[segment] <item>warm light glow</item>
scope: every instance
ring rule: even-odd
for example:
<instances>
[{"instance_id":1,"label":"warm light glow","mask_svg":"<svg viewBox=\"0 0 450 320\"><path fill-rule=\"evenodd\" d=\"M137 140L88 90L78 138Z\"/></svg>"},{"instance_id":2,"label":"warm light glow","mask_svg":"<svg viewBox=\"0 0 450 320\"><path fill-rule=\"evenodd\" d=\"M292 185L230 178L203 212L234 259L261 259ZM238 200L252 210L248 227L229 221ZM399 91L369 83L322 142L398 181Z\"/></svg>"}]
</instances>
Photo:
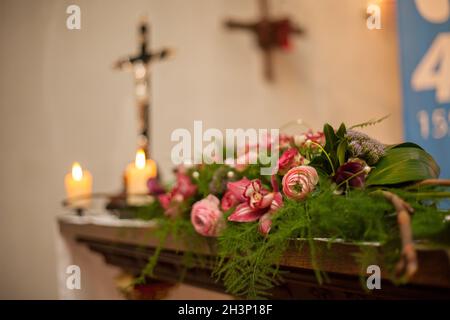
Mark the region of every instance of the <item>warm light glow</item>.
<instances>
[{"instance_id":1,"label":"warm light glow","mask_svg":"<svg viewBox=\"0 0 450 320\"><path fill-rule=\"evenodd\" d=\"M141 169L145 168L146 164L146 158L145 153L143 149L139 149L136 154L135 163L136 168Z\"/></svg>"},{"instance_id":2,"label":"warm light glow","mask_svg":"<svg viewBox=\"0 0 450 320\"><path fill-rule=\"evenodd\" d=\"M83 177L83 171L79 163L78 162L74 162L72 166L72 178L76 181L81 181Z\"/></svg>"}]
</instances>

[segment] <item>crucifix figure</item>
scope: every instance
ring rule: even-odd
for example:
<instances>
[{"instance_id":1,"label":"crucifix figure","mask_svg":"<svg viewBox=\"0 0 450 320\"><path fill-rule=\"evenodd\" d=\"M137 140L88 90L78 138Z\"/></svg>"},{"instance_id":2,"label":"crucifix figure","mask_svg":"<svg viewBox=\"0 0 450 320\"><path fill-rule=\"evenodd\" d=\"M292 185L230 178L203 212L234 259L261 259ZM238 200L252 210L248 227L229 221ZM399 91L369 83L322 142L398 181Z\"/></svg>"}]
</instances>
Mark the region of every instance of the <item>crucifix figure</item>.
<instances>
[{"instance_id":1,"label":"crucifix figure","mask_svg":"<svg viewBox=\"0 0 450 320\"><path fill-rule=\"evenodd\" d=\"M300 28L296 26L287 18L274 19L270 17L268 0L259 0L259 6L261 17L259 21L253 22L241 22L229 19L225 22L225 26L230 29L248 30L252 32L256 35L259 48L264 52L264 72L265 76L268 81L273 81L274 77L273 72L272 57L273 49L281 48L286 50L290 49L290 35L300 35L305 32Z\"/></svg>"},{"instance_id":2,"label":"crucifix figure","mask_svg":"<svg viewBox=\"0 0 450 320\"><path fill-rule=\"evenodd\" d=\"M150 123L151 119L150 108L151 104L150 93L150 77L149 70L150 66L153 62L162 60L169 56L170 50L165 48L158 51L149 51L150 43L149 39L150 29L145 19L139 24L139 51L137 55L131 56L118 60L115 64L115 69L132 71L134 76L135 84L135 94L138 111L138 144L139 148L143 149L148 159L151 143L151 132Z\"/></svg>"}]
</instances>

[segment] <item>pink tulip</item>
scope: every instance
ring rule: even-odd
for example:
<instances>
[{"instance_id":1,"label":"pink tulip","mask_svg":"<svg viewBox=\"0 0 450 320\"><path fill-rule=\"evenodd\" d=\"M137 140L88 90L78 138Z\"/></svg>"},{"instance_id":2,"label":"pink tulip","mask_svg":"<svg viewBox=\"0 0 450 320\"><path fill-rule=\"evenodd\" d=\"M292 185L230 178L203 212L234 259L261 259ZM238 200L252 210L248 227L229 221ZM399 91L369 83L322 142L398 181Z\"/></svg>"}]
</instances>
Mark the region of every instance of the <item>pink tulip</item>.
<instances>
[{"instance_id":1,"label":"pink tulip","mask_svg":"<svg viewBox=\"0 0 450 320\"><path fill-rule=\"evenodd\" d=\"M313 167L309 166L299 166L289 170L283 178L282 183L284 193L288 198L292 199L301 200L305 199L307 195L313 191L315 187L319 180L317 172Z\"/></svg>"},{"instance_id":2,"label":"pink tulip","mask_svg":"<svg viewBox=\"0 0 450 320\"><path fill-rule=\"evenodd\" d=\"M200 234L204 236L211 237L217 237L225 226L223 218L223 214L219 208L219 199L213 195L209 195L205 198L195 203L192 208L191 213L191 221L196 231Z\"/></svg>"}]
</instances>

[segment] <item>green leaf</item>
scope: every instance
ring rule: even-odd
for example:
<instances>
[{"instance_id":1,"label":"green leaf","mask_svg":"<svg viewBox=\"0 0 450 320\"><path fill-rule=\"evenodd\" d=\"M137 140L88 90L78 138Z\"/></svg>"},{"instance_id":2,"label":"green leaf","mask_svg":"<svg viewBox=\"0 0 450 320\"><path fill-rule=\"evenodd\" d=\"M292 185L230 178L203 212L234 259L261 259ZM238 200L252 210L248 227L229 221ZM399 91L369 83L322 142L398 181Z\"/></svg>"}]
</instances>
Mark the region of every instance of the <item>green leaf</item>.
<instances>
[{"instance_id":1,"label":"green leaf","mask_svg":"<svg viewBox=\"0 0 450 320\"><path fill-rule=\"evenodd\" d=\"M328 124L325 124L324 128L324 132L326 140L326 145L325 143L324 149L328 154L332 163L333 169L336 169L338 165L337 149L339 141L339 139L334 130L332 126Z\"/></svg>"},{"instance_id":2,"label":"green leaf","mask_svg":"<svg viewBox=\"0 0 450 320\"><path fill-rule=\"evenodd\" d=\"M329 153L333 152L335 150L337 143L338 139L332 126L328 124L325 124L324 127L324 132L326 140L326 143L324 149Z\"/></svg>"},{"instance_id":3,"label":"green leaf","mask_svg":"<svg viewBox=\"0 0 450 320\"><path fill-rule=\"evenodd\" d=\"M407 146L397 146L387 150L385 156L381 159L370 173L366 182L366 186L375 185L390 185L423 180L425 179L438 178L440 171L439 167L433 158L426 152L422 149L409 145Z\"/></svg>"},{"instance_id":4,"label":"green leaf","mask_svg":"<svg viewBox=\"0 0 450 320\"><path fill-rule=\"evenodd\" d=\"M344 138L347 131L344 123L342 123L336 133L336 135L340 138Z\"/></svg>"},{"instance_id":5,"label":"green leaf","mask_svg":"<svg viewBox=\"0 0 450 320\"><path fill-rule=\"evenodd\" d=\"M410 142L406 142L404 143L396 144L388 146L387 149L401 148L408 147L416 148L420 149L424 150L423 149L420 145Z\"/></svg>"},{"instance_id":6,"label":"green leaf","mask_svg":"<svg viewBox=\"0 0 450 320\"><path fill-rule=\"evenodd\" d=\"M345 163L346 157L346 153L348 145L348 143L346 139L343 139L339 144L337 150L337 154L339 161L339 165L343 165Z\"/></svg>"}]
</instances>

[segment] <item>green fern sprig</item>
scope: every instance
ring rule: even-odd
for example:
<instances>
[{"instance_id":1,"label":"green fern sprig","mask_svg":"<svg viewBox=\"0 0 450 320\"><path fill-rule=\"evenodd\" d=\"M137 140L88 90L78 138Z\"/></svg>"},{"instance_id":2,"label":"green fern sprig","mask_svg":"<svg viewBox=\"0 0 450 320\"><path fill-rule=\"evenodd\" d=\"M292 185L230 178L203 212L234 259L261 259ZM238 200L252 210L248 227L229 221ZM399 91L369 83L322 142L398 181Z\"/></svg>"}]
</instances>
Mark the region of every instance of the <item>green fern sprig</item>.
<instances>
[{"instance_id":1,"label":"green fern sprig","mask_svg":"<svg viewBox=\"0 0 450 320\"><path fill-rule=\"evenodd\" d=\"M386 119L391 115L389 114L379 119L374 119L358 124L352 126L348 129L363 128L364 128L368 126L372 126L377 124L380 123Z\"/></svg>"}]
</instances>

